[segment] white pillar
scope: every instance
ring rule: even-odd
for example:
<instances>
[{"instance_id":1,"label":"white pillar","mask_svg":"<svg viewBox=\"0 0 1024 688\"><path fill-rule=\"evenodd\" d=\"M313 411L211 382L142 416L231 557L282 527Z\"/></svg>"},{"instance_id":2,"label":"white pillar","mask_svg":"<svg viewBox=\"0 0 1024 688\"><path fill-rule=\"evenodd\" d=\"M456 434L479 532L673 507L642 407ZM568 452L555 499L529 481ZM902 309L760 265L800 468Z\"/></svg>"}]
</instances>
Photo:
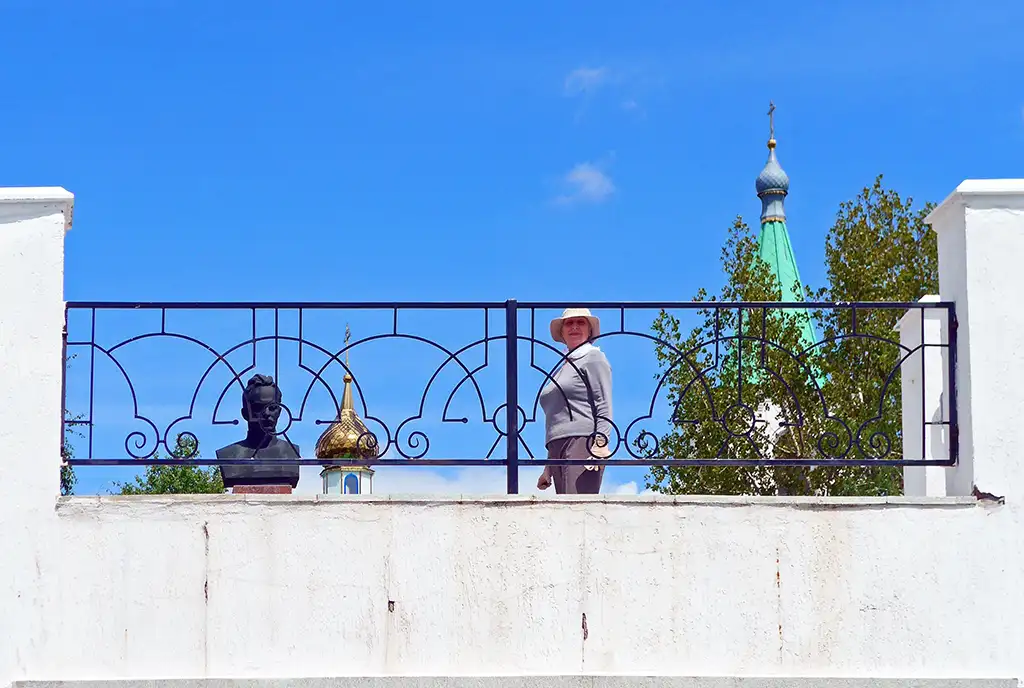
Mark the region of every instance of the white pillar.
<instances>
[{"instance_id":1,"label":"white pillar","mask_svg":"<svg viewBox=\"0 0 1024 688\"><path fill-rule=\"evenodd\" d=\"M64 237L71 224L74 196L59 186L39 188L0 188L0 419L0 447L4 451L0 464L0 515L9 508L17 512L40 508L52 511L59 487L62 404L62 332L64 321L63 280Z\"/></svg>"},{"instance_id":2,"label":"white pillar","mask_svg":"<svg viewBox=\"0 0 1024 688\"><path fill-rule=\"evenodd\" d=\"M72 221L73 195L61 188L0 188L0 452L0 533L4 534L0 569L0 687L26 675L28 664L45 665L45 659L38 656L49 625L61 623L40 593L44 577L56 575L53 542L56 498L59 494L62 402L63 256L64 236Z\"/></svg>"},{"instance_id":3,"label":"white pillar","mask_svg":"<svg viewBox=\"0 0 1024 688\"><path fill-rule=\"evenodd\" d=\"M949 420L948 403L948 349L934 345L948 344L948 317L945 309L910 309L900 320L897 326L901 345L912 351L901 365L902 399L902 441L904 458L936 460L949 458L948 427L937 423ZM947 468L940 466L906 466L904 470L904 494L908 496L946 496ZM919 300L923 303L940 301L938 296L928 295Z\"/></svg>"},{"instance_id":4,"label":"white pillar","mask_svg":"<svg viewBox=\"0 0 1024 688\"><path fill-rule=\"evenodd\" d=\"M957 321L957 404L959 419L959 466L949 470L948 493L952 495L970 495L974 486L984 492L1002 496L1024 497L1024 432L1021 425L1024 406L1024 322L1018 301L1024 290L1024 179L1010 180L967 180L929 215L927 221L937 232L941 298L956 303Z\"/></svg>"}]
</instances>

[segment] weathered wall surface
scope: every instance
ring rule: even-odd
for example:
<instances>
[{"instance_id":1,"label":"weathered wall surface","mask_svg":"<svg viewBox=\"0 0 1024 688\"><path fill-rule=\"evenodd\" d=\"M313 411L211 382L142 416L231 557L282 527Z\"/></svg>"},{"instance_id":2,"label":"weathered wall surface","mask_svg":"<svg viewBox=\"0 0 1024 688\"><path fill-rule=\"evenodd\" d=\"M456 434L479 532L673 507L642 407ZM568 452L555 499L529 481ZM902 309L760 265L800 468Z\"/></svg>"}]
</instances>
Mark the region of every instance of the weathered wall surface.
<instances>
[{"instance_id":1,"label":"weathered wall surface","mask_svg":"<svg viewBox=\"0 0 1024 688\"><path fill-rule=\"evenodd\" d=\"M598 498L461 500L199 496L150 498L106 497L63 498L30 543L34 565L16 593L31 598L38 623L12 630L1 684L17 679L399 675L610 674L913 677L1014 677L1024 674L1024 637L1020 622L1024 593L1012 573L1024 570L1019 513L1015 507L965 499L867 500Z\"/></svg>"}]
</instances>

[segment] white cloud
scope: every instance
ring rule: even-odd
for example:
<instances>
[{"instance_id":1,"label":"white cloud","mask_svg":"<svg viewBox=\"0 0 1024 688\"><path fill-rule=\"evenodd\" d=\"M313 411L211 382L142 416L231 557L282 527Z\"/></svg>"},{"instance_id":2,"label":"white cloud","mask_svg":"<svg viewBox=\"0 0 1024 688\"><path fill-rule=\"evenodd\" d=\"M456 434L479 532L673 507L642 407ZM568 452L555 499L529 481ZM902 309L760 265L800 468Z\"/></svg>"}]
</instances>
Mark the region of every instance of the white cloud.
<instances>
[{"instance_id":1,"label":"white cloud","mask_svg":"<svg viewBox=\"0 0 1024 688\"><path fill-rule=\"evenodd\" d=\"M563 204L568 204L584 202L589 203L600 203L604 201L614 193L616 188L611 178L596 164L589 162L585 162L575 165L561 180L567 191L556 198L556 202Z\"/></svg>"},{"instance_id":2,"label":"white cloud","mask_svg":"<svg viewBox=\"0 0 1024 688\"><path fill-rule=\"evenodd\" d=\"M655 492L649 489L640 490L638 485L635 480L615 486L612 490L612 494L621 495L653 494Z\"/></svg>"},{"instance_id":3,"label":"white cloud","mask_svg":"<svg viewBox=\"0 0 1024 688\"><path fill-rule=\"evenodd\" d=\"M564 83L564 95L571 97L592 94L609 81L611 74L607 67L582 67L572 70L566 77Z\"/></svg>"},{"instance_id":4,"label":"white cloud","mask_svg":"<svg viewBox=\"0 0 1024 688\"><path fill-rule=\"evenodd\" d=\"M647 115L646 110L638 101L632 98L629 98L622 101L620 105L622 111L633 120L638 121L646 119Z\"/></svg>"},{"instance_id":5,"label":"white cloud","mask_svg":"<svg viewBox=\"0 0 1024 688\"><path fill-rule=\"evenodd\" d=\"M580 121L592 103L604 98L617 103L622 112L627 113L634 118L644 119L646 113L639 94L650 88L651 77L642 69L622 70L602 67L581 67L573 70L564 78L563 95L580 103L575 115L575 121Z\"/></svg>"},{"instance_id":6,"label":"white cloud","mask_svg":"<svg viewBox=\"0 0 1024 688\"><path fill-rule=\"evenodd\" d=\"M436 469L425 467L412 467L382 466L377 468L373 480L373 495L397 494L444 495L448 496L465 495L493 496L506 494L506 474L503 467L456 467L443 473ZM538 466L520 469L519 493L554 496L554 487L544 491L537 490L536 483L541 470ZM320 466L301 466L300 479L296 492L309 494L320 492ZM637 483L611 484L606 479L601 492L606 494L631 495L639 493Z\"/></svg>"}]
</instances>

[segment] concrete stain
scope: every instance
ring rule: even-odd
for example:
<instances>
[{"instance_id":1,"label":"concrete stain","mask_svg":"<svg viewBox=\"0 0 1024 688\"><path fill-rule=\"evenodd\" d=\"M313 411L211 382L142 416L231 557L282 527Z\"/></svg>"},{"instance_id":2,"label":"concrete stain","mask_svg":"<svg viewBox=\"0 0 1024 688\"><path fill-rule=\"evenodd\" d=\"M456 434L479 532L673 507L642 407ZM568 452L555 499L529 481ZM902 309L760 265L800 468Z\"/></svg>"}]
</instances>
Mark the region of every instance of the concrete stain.
<instances>
[{"instance_id":1,"label":"concrete stain","mask_svg":"<svg viewBox=\"0 0 1024 688\"><path fill-rule=\"evenodd\" d=\"M202 528L204 536L204 553L205 557L204 578L204 600L207 605L209 601L208 582L209 584L209 564L210 542L210 537L209 533L208 522L204 522Z\"/></svg>"},{"instance_id":2,"label":"concrete stain","mask_svg":"<svg viewBox=\"0 0 1024 688\"><path fill-rule=\"evenodd\" d=\"M204 539L204 583L203 587L204 597L204 606L206 614L206 618L203 627L203 652L204 672L208 671L209 665L209 648L208 637L209 615L209 589L210 547L210 537L208 521L204 521L202 528Z\"/></svg>"},{"instance_id":3,"label":"concrete stain","mask_svg":"<svg viewBox=\"0 0 1024 688\"><path fill-rule=\"evenodd\" d=\"M777 546L776 551L776 580L777 602L778 626L779 650L779 661L782 662L784 640L783 635L783 629L781 613L782 608L781 597L781 579L780 550Z\"/></svg>"}]
</instances>

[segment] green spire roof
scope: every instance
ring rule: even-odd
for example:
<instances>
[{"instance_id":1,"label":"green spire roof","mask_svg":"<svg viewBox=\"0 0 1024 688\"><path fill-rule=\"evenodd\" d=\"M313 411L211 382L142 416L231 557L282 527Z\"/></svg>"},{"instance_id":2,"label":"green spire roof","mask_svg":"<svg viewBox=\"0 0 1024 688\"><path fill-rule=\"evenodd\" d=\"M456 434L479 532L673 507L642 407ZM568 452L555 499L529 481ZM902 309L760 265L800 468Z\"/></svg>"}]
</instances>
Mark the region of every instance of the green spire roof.
<instances>
[{"instance_id":1,"label":"green spire roof","mask_svg":"<svg viewBox=\"0 0 1024 688\"><path fill-rule=\"evenodd\" d=\"M781 302L798 302L803 300L802 295L797 289L797 285L802 284L785 221L781 220L770 220L762 222L759 240L759 256L768 266L781 289ZM801 332L801 347L806 348L812 346L817 340L809 313L806 309L787 311L800 319L798 325Z\"/></svg>"},{"instance_id":2,"label":"green spire roof","mask_svg":"<svg viewBox=\"0 0 1024 688\"><path fill-rule=\"evenodd\" d=\"M765 166L756 181L757 196L762 200L761 229L759 237L759 255L769 268L780 287L782 302L803 302L800 276L787 228L784 207L784 199L788 195L789 178L776 159L773 114L775 109L773 103L769 111L771 134L768 142L769 156ZM809 312L805 309L786 311L797 319L802 349L810 348L817 340ZM824 379L815 374L819 387ZM795 350L793 354L801 353Z\"/></svg>"}]
</instances>

